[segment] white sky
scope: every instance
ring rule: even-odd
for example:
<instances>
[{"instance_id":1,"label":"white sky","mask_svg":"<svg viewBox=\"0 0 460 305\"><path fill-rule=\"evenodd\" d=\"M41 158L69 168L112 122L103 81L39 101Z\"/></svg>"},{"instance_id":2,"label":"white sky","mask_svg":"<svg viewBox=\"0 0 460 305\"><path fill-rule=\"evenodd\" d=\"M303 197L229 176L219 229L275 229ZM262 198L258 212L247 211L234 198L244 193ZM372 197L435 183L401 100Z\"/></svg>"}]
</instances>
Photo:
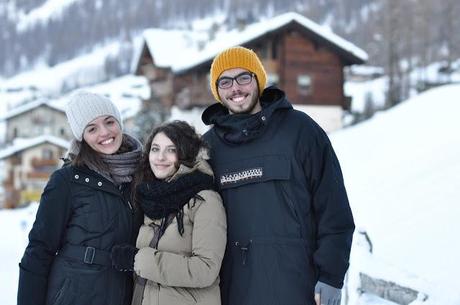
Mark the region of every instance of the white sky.
<instances>
[{"instance_id":1,"label":"white sky","mask_svg":"<svg viewBox=\"0 0 460 305\"><path fill-rule=\"evenodd\" d=\"M460 293L458 289L460 246L457 235L460 230L460 178L460 138L458 134L460 122L457 118L460 108L457 98L460 94L460 85L453 85L431 90L373 118L359 125L336 132L330 136L341 163L350 200L357 226L361 230L367 230L375 248L372 255L366 252L366 245L356 233L352 253L348 287L351 304L366 305L386 305L393 304L370 295L364 295L360 297L356 294L357 274L361 272L415 289L429 296L425 302L417 301L412 305L460 304ZM15 211L0 211L0 237L1 242L0 261L0 304L9 305L15 304L18 274L17 266L26 244L26 236L33 221L36 205Z\"/></svg>"}]
</instances>

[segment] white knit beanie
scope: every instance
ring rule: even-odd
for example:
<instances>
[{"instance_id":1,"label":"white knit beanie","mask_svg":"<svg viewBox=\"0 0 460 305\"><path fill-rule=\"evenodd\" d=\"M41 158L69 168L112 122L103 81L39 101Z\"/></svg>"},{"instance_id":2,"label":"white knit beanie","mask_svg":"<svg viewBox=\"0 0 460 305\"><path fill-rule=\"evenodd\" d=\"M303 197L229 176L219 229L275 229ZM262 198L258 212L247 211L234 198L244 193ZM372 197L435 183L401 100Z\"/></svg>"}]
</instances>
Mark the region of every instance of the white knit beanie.
<instances>
[{"instance_id":1,"label":"white knit beanie","mask_svg":"<svg viewBox=\"0 0 460 305\"><path fill-rule=\"evenodd\" d=\"M84 91L79 91L71 96L68 102L65 110L70 127L75 137L78 141L82 141L83 133L86 126L92 121L98 117L108 115L114 117L118 122L122 131L123 129L123 125L120 113L117 107L107 98L101 95Z\"/></svg>"}]
</instances>

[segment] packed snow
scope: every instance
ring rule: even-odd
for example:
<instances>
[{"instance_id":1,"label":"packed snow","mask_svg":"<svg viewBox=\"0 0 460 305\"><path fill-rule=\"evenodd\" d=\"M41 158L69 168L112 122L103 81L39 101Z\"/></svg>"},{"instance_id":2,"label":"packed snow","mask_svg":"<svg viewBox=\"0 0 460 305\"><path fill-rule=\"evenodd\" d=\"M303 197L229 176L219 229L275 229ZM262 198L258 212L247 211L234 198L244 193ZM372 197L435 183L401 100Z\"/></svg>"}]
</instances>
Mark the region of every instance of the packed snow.
<instances>
[{"instance_id":1,"label":"packed snow","mask_svg":"<svg viewBox=\"0 0 460 305\"><path fill-rule=\"evenodd\" d=\"M368 305L385 305L396 304L368 293L359 294L357 290L359 285L358 278L360 272L379 279L390 281L419 292L418 298L410 305L460 304L460 293L458 289L460 266L457 262L460 255L460 246L457 235L460 230L458 218L460 214L460 158L460 135L460 121L457 117L460 112L460 104L457 100L460 95L460 85L452 85L430 90L372 118L364 123L332 133L330 137L341 163L348 192L358 231L366 231L372 243L373 251L369 253L369 246L359 233L355 234L350 267L346 287L349 304ZM0 304L11 305L15 304L18 275L18 264L26 243L26 236L33 221L37 204L14 211L0 211L0 239L2 243L0 254L1 269L0 280Z\"/></svg>"},{"instance_id":2,"label":"packed snow","mask_svg":"<svg viewBox=\"0 0 460 305\"><path fill-rule=\"evenodd\" d=\"M16 305L17 286L19 273L18 264L27 244L27 236L32 226L35 216L37 210L38 204L32 204L28 207L16 210L0 210L0 240L2 240L0 255L0 304L7 305Z\"/></svg>"}]
</instances>

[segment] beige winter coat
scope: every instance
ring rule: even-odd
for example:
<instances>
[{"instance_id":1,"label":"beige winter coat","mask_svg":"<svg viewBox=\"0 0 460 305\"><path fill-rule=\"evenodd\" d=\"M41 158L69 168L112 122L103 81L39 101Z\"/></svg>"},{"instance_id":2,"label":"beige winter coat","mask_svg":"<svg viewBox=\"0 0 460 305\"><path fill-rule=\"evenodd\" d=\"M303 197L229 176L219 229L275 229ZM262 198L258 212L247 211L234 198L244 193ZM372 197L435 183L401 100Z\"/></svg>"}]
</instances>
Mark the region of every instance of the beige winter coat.
<instances>
[{"instance_id":1,"label":"beige winter coat","mask_svg":"<svg viewBox=\"0 0 460 305\"><path fill-rule=\"evenodd\" d=\"M148 280L145 287L142 305L183 305L187 304L216 305L221 305L219 285L219 273L226 245L226 217L221 198L214 190L204 190L198 193L204 200L197 200L194 206L184 206L184 232L182 236L178 232L177 221L175 217L158 242L158 249L149 248L153 235L153 229L148 225L153 222L160 224L158 220L154 221L145 216L137 241L138 252L135 258L134 269L137 275ZM212 170L207 162L202 159L193 169L181 166L173 178L197 170L207 173L212 175Z\"/></svg>"}]
</instances>

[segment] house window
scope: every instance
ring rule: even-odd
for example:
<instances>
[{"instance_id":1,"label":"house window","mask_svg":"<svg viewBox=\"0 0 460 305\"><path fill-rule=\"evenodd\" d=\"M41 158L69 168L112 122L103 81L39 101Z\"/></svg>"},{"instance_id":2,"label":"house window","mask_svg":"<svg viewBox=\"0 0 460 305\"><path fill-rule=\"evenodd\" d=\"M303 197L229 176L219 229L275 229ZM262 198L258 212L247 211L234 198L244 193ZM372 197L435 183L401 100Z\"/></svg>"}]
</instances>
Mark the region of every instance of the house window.
<instances>
[{"instance_id":1,"label":"house window","mask_svg":"<svg viewBox=\"0 0 460 305\"><path fill-rule=\"evenodd\" d=\"M271 44L271 59L276 60L278 56L277 51L277 41L275 40L273 40Z\"/></svg>"},{"instance_id":2,"label":"house window","mask_svg":"<svg viewBox=\"0 0 460 305\"><path fill-rule=\"evenodd\" d=\"M266 46L260 45L261 46L255 46L257 47L253 49L261 60L269 58L268 57L268 51Z\"/></svg>"},{"instance_id":3,"label":"house window","mask_svg":"<svg viewBox=\"0 0 460 305\"><path fill-rule=\"evenodd\" d=\"M42 152L42 158L45 160L49 160L53 159L53 151L50 149L43 149Z\"/></svg>"},{"instance_id":4,"label":"house window","mask_svg":"<svg viewBox=\"0 0 460 305\"><path fill-rule=\"evenodd\" d=\"M298 76L297 81L298 89L300 94L305 95L310 95L312 92L312 79L310 75L306 74L303 74Z\"/></svg>"},{"instance_id":5,"label":"house window","mask_svg":"<svg viewBox=\"0 0 460 305\"><path fill-rule=\"evenodd\" d=\"M210 84L211 78L209 71L206 75L206 83L209 84ZM214 85L216 84L211 84Z\"/></svg>"},{"instance_id":6,"label":"house window","mask_svg":"<svg viewBox=\"0 0 460 305\"><path fill-rule=\"evenodd\" d=\"M275 73L268 73L267 78L267 84L268 86L273 85L278 86L279 84L279 75Z\"/></svg>"}]
</instances>

